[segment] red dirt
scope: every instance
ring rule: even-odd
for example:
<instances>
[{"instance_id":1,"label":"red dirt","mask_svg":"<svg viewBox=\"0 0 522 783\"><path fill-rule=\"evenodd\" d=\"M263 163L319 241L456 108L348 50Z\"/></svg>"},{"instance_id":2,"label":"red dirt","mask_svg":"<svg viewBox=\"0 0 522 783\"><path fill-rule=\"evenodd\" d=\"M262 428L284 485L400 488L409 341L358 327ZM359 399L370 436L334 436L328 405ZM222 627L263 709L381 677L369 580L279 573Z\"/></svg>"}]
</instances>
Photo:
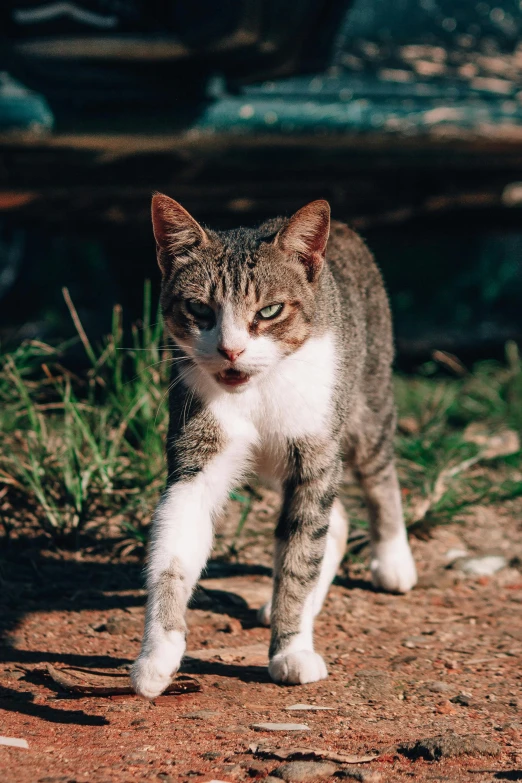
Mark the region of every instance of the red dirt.
<instances>
[{"instance_id":1,"label":"red dirt","mask_svg":"<svg viewBox=\"0 0 522 783\"><path fill-rule=\"evenodd\" d=\"M267 574L269 513L255 515L256 527L245 534L237 564L213 563L189 617L190 633L188 649L195 652L183 669L201 683L200 693L163 696L151 704L133 696L72 698L42 673L46 663L123 671L138 653L145 598L140 565L134 560L111 560L108 556L54 553L29 547L27 540L14 541L6 550L0 575L4 644L0 663L2 723L0 734L27 740L29 749L0 746L0 772L4 783L39 783L149 781L261 780L285 762L255 755L251 747L289 749L296 746L360 756L380 752L379 758L356 768L380 781L467 781L522 780L521 722L522 588L519 504L501 508L476 508L462 524L436 528L428 540L413 540L422 585L404 598L371 591L364 563L350 565L350 578L339 577L317 622L317 646L327 660L331 677L323 682L286 689L270 682L265 667L269 630L256 626L254 609L262 603L271 584ZM479 750L434 761L411 760L397 751L399 744L447 734L457 740L474 736L494 743L499 755L481 756ZM477 553L502 552L512 565L491 577L465 577L446 567L445 553L456 546ZM251 725L268 721L307 723L309 732L256 732ZM332 707L330 711L289 712L284 708L297 702Z\"/></svg>"}]
</instances>

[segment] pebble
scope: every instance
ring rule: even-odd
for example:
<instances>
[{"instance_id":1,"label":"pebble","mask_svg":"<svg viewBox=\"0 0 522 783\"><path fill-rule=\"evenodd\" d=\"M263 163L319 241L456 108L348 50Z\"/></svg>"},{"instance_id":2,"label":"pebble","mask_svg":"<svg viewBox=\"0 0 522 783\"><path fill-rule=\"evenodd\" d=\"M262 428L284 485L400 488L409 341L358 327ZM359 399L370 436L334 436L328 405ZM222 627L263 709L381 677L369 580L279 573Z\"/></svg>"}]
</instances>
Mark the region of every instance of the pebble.
<instances>
[{"instance_id":1,"label":"pebble","mask_svg":"<svg viewBox=\"0 0 522 783\"><path fill-rule=\"evenodd\" d=\"M380 783L383 779L382 774L375 770L349 767L337 771L336 777L357 781L360 783Z\"/></svg>"},{"instance_id":2,"label":"pebble","mask_svg":"<svg viewBox=\"0 0 522 783\"><path fill-rule=\"evenodd\" d=\"M104 626L99 626L98 630L106 630L111 635L124 635L135 632L139 628L139 624L136 619L126 616L123 617L116 616L108 618Z\"/></svg>"},{"instance_id":3,"label":"pebble","mask_svg":"<svg viewBox=\"0 0 522 783\"><path fill-rule=\"evenodd\" d=\"M448 563L452 562L458 559L463 558L468 556L467 550L460 548L451 548L445 553L445 558Z\"/></svg>"},{"instance_id":4,"label":"pebble","mask_svg":"<svg viewBox=\"0 0 522 783\"><path fill-rule=\"evenodd\" d=\"M479 576L490 576L505 568L508 564L506 558L501 555L485 555L485 556L469 558L460 560L457 565L458 570L468 575Z\"/></svg>"},{"instance_id":5,"label":"pebble","mask_svg":"<svg viewBox=\"0 0 522 783\"><path fill-rule=\"evenodd\" d=\"M287 783L301 783L307 781L313 781L322 778L328 778L333 776L337 769L336 765L327 762L293 761L280 766L271 773L274 777L287 781Z\"/></svg>"},{"instance_id":6,"label":"pebble","mask_svg":"<svg viewBox=\"0 0 522 783\"><path fill-rule=\"evenodd\" d=\"M453 703L460 705L469 707L472 703L472 698L467 695L461 693L449 700Z\"/></svg>"},{"instance_id":7,"label":"pebble","mask_svg":"<svg viewBox=\"0 0 522 783\"><path fill-rule=\"evenodd\" d=\"M413 636L409 637L402 642L403 646L407 648L412 649L425 647L430 645L430 641L429 637L423 636Z\"/></svg>"},{"instance_id":8,"label":"pebble","mask_svg":"<svg viewBox=\"0 0 522 783\"><path fill-rule=\"evenodd\" d=\"M444 758L457 757L463 755L481 756L486 755L497 755L501 752L498 744L475 735L460 736L455 734L448 734L431 737L400 745L396 748L399 753L413 760L422 758L428 761L436 761Z\"/></svg>"},{"instance_id":9,"label":"pebble","mask_svg":"<svg viewBox=\"0 0 522 783\"><path fill-rule=\"evenodd\" d=\"M451 685L442 681L434 681L426 683L426 686L429 691L437 693L445 693L450 692L455 690L454 686Z\"/></svg>"},{"instance_id":10,"label":"pebble","mask_svg":"<svg viewBox=\"0 0 522 783\"><path fill-rule=\"evenodd\" d=\"M29 745L25 739L15 738L3 736L0 736L0 745L3 745L28 749Z\"/></svg>"},{"instance_id":11,"label":"pebble","mask_svg":"<svg viewBox=\"0 0 522 783\"><path fill-rule=\"evenodd\" d=\"M328 710L332 710L335 708L324 706L305 704L299 703L285 707L285 710L290 711L315 711Z\"/></svg>"},{"instance_id":12,"label":"pebble","mask_svg":"<svg viewBox=\"0 0 522 783\"><path fill-rule=\"evenodd\" d=\"M309 726L305 724L289 723L255 723L257 724L252 724L251 728L257 731L308 731L310 730Z\"/></svg>"},{"instance_id":13,"label":"pebble","mask_svg":"<svg viewBox=\"0 0 522 783\"><path fill-rule=\"evenodd\" d=\"M195 720L200 719L204 720L221 714L217 711L207 710L200 710L184 714L181 716L182 718Z\"/></svg>"}]
</instances>

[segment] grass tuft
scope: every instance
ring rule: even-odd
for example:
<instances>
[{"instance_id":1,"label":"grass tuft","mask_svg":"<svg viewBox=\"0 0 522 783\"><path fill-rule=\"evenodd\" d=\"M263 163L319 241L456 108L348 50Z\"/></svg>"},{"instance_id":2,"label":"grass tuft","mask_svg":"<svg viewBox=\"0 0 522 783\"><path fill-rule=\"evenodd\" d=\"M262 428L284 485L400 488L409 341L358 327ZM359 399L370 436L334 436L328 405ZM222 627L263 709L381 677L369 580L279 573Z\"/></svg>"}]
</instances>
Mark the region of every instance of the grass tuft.
<instances>
[{"instance_id":1,"label":"grass tuft","mask_svg":"<svg viewBox=\"0 0 522 783\"><path fill-rule=\"evenodd\" d=\"M145 545L150 514L165 480L164 444L167 430L167 391L172 360L159 311L152 316L150 283L145 283L142 320L125 333L120 306L114 307L111 333L97 346L90 341L66 288L63 294L79 337L58 347L30 340L0 358L0 428L4 436L0 457L0 495L1 519L8 534L38 528L55 541L78 545L80 533L102 531L106 540L117 539L120 554ZM508 342L505 362L480 362L469 373L457 359L440 353L447 374L441 374L440 362L430 362L415 376L396 375L396 394L399 416L397 455L407 521L413 530L457 518L470 504L498 502L522 495L520 436L522 428L522 364L517 346ZM231 494L241 507L238 525L229 547L229 555L237 553L241 536L260 498L255 489L248 487ZM70 349L84 351L83 370L77 374L70 369ZM359 549L367 539L364 519L355 525L354 541Z\"/></svg>"},{"instance_id":2,"label":"grass tuft","mask_svg":"<svg viewBox=\"0 0 522 783\"><path fill-rule=\"evenodd\" d=\"M151 322L150 287L145 286L142 322L133 326L129 345L124 344L121 308L114 308L111 334L97 347L90 344L67 290L64 295L91 368L79 377L62 365L62 358L70 345L54 347L33 341L25 343L12 353L3 356L0 389L0 426L4 434L0 465L0 483L8 509L7 530L24 525L26 517L35 519L47 533L63 541L83 530L106 524L108 518L142 536L146 517L164 481L163 445L168 422L165 401L171 354L165 343L159 312L155 324Z\"/></svg>"}]
</instances>

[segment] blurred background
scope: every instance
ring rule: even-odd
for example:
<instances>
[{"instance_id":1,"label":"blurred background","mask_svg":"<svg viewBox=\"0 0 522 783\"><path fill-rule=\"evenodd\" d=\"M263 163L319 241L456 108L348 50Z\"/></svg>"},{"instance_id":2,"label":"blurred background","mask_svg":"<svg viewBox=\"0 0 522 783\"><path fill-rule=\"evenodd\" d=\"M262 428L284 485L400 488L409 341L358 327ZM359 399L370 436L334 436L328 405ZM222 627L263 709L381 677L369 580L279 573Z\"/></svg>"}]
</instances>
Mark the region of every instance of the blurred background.
<instances>
[{"instance_id":1,"label":"blurred background","mask_svg":"<svg viewBox=\"0 0 522 783\"><path fill-rule=\"evenodd\" d=\"M4 348L30 338L53 342L75 332L60 288L67 286L86 332L94 339L110 331L112 304L121 303L125 322L131 323L142 315L143 281L151 278L153 302L159 282L148 215L151 192L159 189L180 201L198 219L216 228L253 223L277 214L289 214L312 198L328 198L334 215L363 233L384 272L394 311L400 365L415 367L437 349L451 351L467 361L502 354L507 339L520 339L522 328L522 8L518 0L226 0L76 0L6 0L0 11L0 336Z\"/></svg>"}]
</instances>

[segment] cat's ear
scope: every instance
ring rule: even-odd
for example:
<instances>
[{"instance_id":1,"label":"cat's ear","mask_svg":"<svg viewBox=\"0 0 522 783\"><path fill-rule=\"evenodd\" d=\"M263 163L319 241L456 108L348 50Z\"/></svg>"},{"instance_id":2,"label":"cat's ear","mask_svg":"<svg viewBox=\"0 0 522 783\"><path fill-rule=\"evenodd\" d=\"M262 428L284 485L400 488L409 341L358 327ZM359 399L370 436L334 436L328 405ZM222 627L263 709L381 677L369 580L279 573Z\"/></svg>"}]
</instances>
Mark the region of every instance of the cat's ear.
<instances>
[{"instance_id":1,"label":"cat's ear","mask_svg":"<svg viewBox=\"0 0 522 783\"><path fill-rule=\"evenodd\" d=\"M176 257L181 256L190 248L207 244L209 240L207 234L194 218L176 201L163 194L155 194L152 199L152 217L153 229L158 251L158 262L163 273L168 272L167 267Z\"/></svg>"},{"instance_id":2,"label":"cat's ear","mask_svg":"<svg viewBox=\"0 0 522 783\"><path fill-rule=\"evenodd\" d=\"M316 200L303 207L294 214L287 225L279 233L276 239L276 243L284 252L298 256L307 269L308 278L312 282L316 279L321 270L324 263L325 253L330 230L330 208L328 202L324 200Z\"/></svg>"}]
</instances>

